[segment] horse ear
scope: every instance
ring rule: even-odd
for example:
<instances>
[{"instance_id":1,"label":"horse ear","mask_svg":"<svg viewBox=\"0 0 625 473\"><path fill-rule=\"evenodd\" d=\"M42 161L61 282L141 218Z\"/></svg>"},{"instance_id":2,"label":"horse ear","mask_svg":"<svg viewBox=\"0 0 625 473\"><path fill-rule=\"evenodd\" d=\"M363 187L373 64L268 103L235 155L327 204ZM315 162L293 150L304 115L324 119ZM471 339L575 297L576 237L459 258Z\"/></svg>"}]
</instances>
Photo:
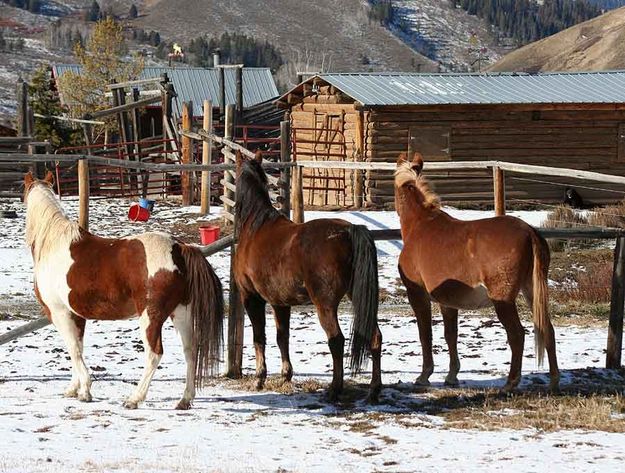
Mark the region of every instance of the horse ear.
<instances>
[{"instance_id":1,"label":"horse ear","mask_svg":"<svg viewBox=\"0 0 625 473\"><path fill-rule=\"evenodd\" d=\"M53 173L49 170L48 170L44 179L44 181L50 185L53 185L54 183L55 178Z\"/></svg>"},{"instance_id":2,"label":"horse ear","mask_svg":"<svg viewBox=\"0 0 625 473\"><path fill-rule=\"evenodd\" d=\"M407 154L406 152L402 152L399 156L397 161L397 165L404 164L402 163L407 162Z\"/></svg>"},{"instance_id":3,"label":"horse ear","mask_svg":"<svg viewBox=\"0 0 625 473\"><path fill-rule=\"evenodd\" d=\"M32 173L30 170L24 177L24 183L25 189L28 189L33 182L34 182L34 178Z\"/></svg>"},{"instance_id":4,"label":"horse ear","mask_svg":"<svg viewBox=\"0 0 625 473\"><path fill-rule=\"evenodd\" d=\"M415 152L413 156L413 159L411 164L411 168L418 174L420 174L422 170L424 165L423 157L420 152Z\"/></svg>"},{"instance_id":5,"label":"horse ear","mask_svg":"<svg viewBox=\"0 0 625 473\"><path fill-rule=\"evenodd\" d=\"M258 149L255 153L255 157L254 159L260 164L261 164L263 159L262 156L262 152L259 150Z\"/></svg>"}]
</instances>

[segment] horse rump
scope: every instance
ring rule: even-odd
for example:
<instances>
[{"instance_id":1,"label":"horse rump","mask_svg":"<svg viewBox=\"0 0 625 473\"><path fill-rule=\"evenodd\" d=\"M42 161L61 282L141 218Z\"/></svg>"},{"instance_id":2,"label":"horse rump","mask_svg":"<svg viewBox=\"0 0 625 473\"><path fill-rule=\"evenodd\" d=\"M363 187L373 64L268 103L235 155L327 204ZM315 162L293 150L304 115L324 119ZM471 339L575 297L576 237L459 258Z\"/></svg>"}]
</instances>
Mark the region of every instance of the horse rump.
<instances>
[{"instance_id":1,"label":"horse rump","mask_svg":"<svg viewBox=\"0 0 625 473\"><path fill-rule=\"evenodd\" d=\"M350 235L352 246L352 277L350 287L350 292L354 310L354 316L351 331L351 358L350 367L353 374L360 371L366 356L370 351L370 347L377 325L378 303L379 294L378 279L377 252L372 234L364 225L351 225L350 230Z\"/></svg>"},{"instance_id":2,"label":"horse rump","mask_svg":"<svg viewBox=\"0 0 625 473\"><path fill-rule=\"evenodd\" d=\"M209 263L198 247L178 243L186 268L186 277L191 315L193 322L193 340L195 367L195 381L196 387L201 388L204 380L217 373L223 344L223 324L224 304L222 284Z\"/></svg>"}]
</instances>

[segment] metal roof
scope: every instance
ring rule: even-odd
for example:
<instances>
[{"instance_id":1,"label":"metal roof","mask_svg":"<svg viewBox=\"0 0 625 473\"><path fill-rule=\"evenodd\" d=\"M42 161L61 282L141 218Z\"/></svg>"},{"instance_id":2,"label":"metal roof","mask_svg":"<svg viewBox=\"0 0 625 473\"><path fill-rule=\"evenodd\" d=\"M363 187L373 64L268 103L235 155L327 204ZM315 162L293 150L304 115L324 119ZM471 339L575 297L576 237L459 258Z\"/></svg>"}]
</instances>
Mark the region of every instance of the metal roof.
<instances>
[{"instance_id":1,"label":"metal roof","mask_svg":"<svg viewBox=\"0 0 625 473\"><path fill-rule=\"evenodd\" d=\"M576 103L625 103L625 71L608 71L606 72L553 73L528 74L524 73L448 74L386 73L357 73L323 74L308 79L305 83L313 83L317 77L332 85L364 106L433 105L472 104L540 104L551 103L555 104Z\"/></svg>"},{"instance_id":2,"label":"metal roof","mask_svg":"<svg viewBox=\"0 0 625 473\"><path fill-rule=\"evenodd\" d=\"M219 81L219 73L217 69L213 68L179 67L159 67L147 66L140 75L139 79L159 77L166 72L178 96L174 101L174 113L180 117L182 102L192 100L195 116L202 115L203 100L211 100L215 106L220 106ZM243 70L243 103L244 109L276 98L279 94L269 68L245 68ZM225 68L225 79L226 104L236 104L236 73L234 68ZM80 66L71 64L58 64L53 66L54 75L58 77L68 71L80 73Z\"/></svg>"}]
</instances>

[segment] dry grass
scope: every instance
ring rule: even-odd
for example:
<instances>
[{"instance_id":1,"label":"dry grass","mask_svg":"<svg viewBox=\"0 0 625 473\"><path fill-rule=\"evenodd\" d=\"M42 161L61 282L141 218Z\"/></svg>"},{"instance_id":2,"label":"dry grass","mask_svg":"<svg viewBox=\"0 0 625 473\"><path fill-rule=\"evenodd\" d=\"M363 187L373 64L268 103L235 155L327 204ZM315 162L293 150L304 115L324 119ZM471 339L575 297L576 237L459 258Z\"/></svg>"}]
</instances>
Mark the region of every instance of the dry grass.
<instances>
[{"instance_id":1,"label":"dry grass","mask_svg":"<svg viewBox=\"0 0 625 473\"><path fill-rule=\"evenodd\" d=\"M600 208L596 208L588 215L588 224L601 227L625 228L625 200L617 204L607 206Z\"/></svg>"},{"instance_id":2,"label":"dry grass","mask_svg":"<svg viewBox=\"0 0 625 473\"><path fill-rule=\"evenodd\" d=\"M611 290L613 267L612 261L603 261L587 266L585 271L579 271L577 278L577 285L574 287L568 287L555 292L556 297L562 296L568 300L572 300L587 303L609 303L611 296Z\"/></svg>"},{"instance_id":3,"label":"dry grass","mask_svg":"<svg viewBox=\"0 0 625 473\"><path fill-rule=\"evenodd\" d=\"M543 226L547 228L576 228L588 226L588 221L584 216L580 215L574 210L564 204L556 207L553 211L549 212L546 219L543 223ZM559 252L564 250L570 248L570 242L566 240L553 239L549 239L548 242L551 252ZM593 240L586 241L578 240L576 242L583 245L592 244Z\"/></svg>"},{"instance_id":4,"label":"dry grass","mask_svg":"<svg viewBox=\"0 0 625 473\"><path fill-rule=\"evenodd\" d=\"M458 400L456 408L449 409L449 398L443 398L447 408L438 414L445 418L447 428L455 428L489 430L532 428L547 432L578 429L625 433L625 401L621 395L610 395L592 394L588 396L572 394L560 396L552 396L531 392L505 397L496 392L479 391L463 396ZM437 405L429 409L434 412L438 410Z\"/></svg>"}]
</instances>

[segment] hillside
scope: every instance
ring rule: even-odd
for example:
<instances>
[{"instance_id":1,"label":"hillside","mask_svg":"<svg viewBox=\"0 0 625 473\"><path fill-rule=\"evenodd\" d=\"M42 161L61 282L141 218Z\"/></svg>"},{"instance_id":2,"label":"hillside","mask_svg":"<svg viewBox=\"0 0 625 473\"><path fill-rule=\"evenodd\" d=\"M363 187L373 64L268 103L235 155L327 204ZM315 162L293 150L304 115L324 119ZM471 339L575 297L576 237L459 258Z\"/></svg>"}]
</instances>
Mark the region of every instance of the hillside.
<instances>
[{"instance_id":1,"label":"hillside","mask_svg":"<svg viewBox=\"0 0 625 473\"><path fill-rule=\"evenodd\" d=\"M625 50L623 46L625 42L625 6L604 14L594 19L572 27L552 36L528 45L507 55L491 67L490 71L524 71L528 72L549 71L571 71L625 69Z\"/></svg>"},{"instance_id":2,"label":"hillside","mask_svg":"<svg viewBox=\"0 0 625 473\"><path fill-rule=\"evenodd\" d=\"M137 26L160 31L161 37L187 43L193 38L210 32L210 36L218 36L225 32L236 32L267 40L277 47L294 68L302 69L343 71L364 70L416 70L420 63L422 70L436 69L434 62L418 54L382 27L368 20L366 2L359 0L318 0L314 2L303 2L299 0L239 0L235 2L225 2L221 0L147 0L142 9L143 16L136 20Z\"/></svg>"}]
</instances>

